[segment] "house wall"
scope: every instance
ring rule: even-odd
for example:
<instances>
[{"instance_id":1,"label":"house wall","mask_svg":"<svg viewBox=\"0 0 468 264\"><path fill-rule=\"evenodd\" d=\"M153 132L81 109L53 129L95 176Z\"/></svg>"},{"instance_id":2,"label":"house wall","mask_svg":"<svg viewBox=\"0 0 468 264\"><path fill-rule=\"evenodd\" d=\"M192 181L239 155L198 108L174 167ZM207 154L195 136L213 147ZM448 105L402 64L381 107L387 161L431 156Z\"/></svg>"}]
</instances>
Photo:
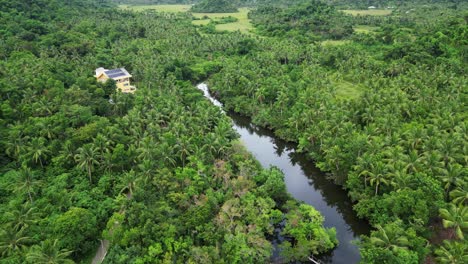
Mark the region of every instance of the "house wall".
<instances>
[{"instance_id":1,"label":"house wall","mask_svg":"<svg viewBox=\"0 0 468 264\"><path fill-rule=\"evenodd\" d=\"M116 80L116 85L118 88L124 90L122 89L126 88L130 86L130 83L129 78L125 78L125 79Z\"/></svg>"},{"instance_id":2,"label":"house wall","mask_svg":"<svg viewBox=\"0 0 468 264\"><path fill-rule=\"evenodd\" d=\"M117 89L118 89L125 93L131 93L135 92L136 88L135 87L130 85L130 79L128 78L121 78L123 79L119 79L115 80ZM105 82L110 78L104 74L103 74L96 79L100 82Z\"/></svg>"},{"instance_id":3,"label":"house wall","mask_svg":"<svg viewBox=\"0 0 468 264\"><path fill-rule=\"evenodd\" d=\"M106 82L109 78L104 74L99 77L96 79L100 82Z\"/></svg>"},{"instance_id":4,"label":"house wall","mask_svg":"<svg viewBox=\"0 0 468 264\"><path fill-rule=\"evenodd\" d=\"M128 78L124 79L122 79L116 82L116 84L117 88L121 90L122 92L126 93L131 92L132 94L135 90L135 87L131 86Z\"/></svg>"},{"instance_id":5,"label":"house wall","mask_svg":"<svg viewBox=\"0 0 468 264\"><path fill-rule=\"evenodd\" d=\"M130 86L129 82L123 82L121 83L116 83L117 88L121 89L122 90Z\"/></svg>"}]
</instances>

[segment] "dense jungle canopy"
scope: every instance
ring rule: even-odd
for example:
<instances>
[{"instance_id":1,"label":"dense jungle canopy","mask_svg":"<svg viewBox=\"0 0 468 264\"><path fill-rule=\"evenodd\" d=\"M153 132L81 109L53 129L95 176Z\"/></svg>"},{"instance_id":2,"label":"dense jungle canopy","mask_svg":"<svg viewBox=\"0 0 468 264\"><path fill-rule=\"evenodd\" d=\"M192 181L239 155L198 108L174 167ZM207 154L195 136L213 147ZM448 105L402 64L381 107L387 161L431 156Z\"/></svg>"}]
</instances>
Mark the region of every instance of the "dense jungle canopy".
<instances>
[{"instance_id":1,"label":"dense jungle canopy","mask_svg":"<svg viewBox=\"0 0 468 264\"><path fill-rule=\"evenodd\" d=\"M172 13L149 10L138 12L119 9L117 4L205 4L213 1L79 0L0 0L0 242L0 263L90 263L102 239L111 243L103 263L269 263L274 252L279 252L282 262L307 261L309 256L330 252L339 242L334 227L324 227L322 214L311 206L297 201L288 194L281 171L275 167L263 168L244 147L231 125L231 120L204 97L194 84L206 80L213 95L224 103L224 108L252 118L253 124L270 129L280 138L297 143L301 151L336 183L347 191L358 216L369 221L374 230L358 242L362 263L468 263L467 131L468 7L464 1L413 1L305 0L289 1L261 0L215 1L229 4L225 11L248 6L253 29L247 33L218 30L214 25L236 22L234 18L223 18L205 25L194 25L192 12ZM115 68L124 67L133 75L132 82L139 88L135 94L119 93L115 81L97 82L93 72L98 67ZM272 239L279 231L285 240L277 246L272 245ZM386 12L369 16L370 4Z\"/></svg>"}]
</instances>

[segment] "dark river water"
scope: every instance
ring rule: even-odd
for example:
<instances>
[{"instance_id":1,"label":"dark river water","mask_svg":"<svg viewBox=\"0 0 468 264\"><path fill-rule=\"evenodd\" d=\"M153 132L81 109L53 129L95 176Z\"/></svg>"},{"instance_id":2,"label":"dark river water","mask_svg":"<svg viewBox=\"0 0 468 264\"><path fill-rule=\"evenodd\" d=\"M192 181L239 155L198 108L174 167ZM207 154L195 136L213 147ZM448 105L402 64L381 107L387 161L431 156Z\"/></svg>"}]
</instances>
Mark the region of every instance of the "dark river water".
<instances>
[{"instance_id":1,"label":"dark river water","mask_svg":"<svg viewBox=\"0 0 468 264\"><path fill-rule=\"evenodd\" d=\"M358 262L360 258L358 248L351 242L358 239L360 235L369 233L370 227L367 222L358 218L352 209L352 204L346 193L342 188L326 178L325 174L315 167L313 162L307 159L304 154L296 152L296 145L279 139L270 131L252 124L249 118L230 112L226 114L233 120L233 127L240 135L240 139L246 147L265 168L274 166L283 171L287 190L294 198L311 205L325 217L324 226L329 227L335 227L339 244L331 253L318 257L322 262L350 264ZM217 100L211 97L205 84L200 84L196 87L204 92L205 96L218 106L222 106Z\"/></svg>"}]
</instances>

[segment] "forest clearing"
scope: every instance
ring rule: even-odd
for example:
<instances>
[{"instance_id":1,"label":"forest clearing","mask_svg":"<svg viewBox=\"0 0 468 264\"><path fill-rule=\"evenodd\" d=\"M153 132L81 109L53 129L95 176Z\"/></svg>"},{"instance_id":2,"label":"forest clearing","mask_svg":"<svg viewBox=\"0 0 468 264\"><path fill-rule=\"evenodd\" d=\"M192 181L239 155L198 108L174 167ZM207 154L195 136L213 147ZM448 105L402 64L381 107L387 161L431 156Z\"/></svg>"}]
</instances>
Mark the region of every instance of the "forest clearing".
<instances>
[{"instance_id":1,"label":"forest clearing","mask_svg":"<svg viewBox=\"0 0 468 264\"><path fill-rule=\"evenodd\" d=\"M365 16L363 15L378 16L384 16L389 15L393 12L392 11L391 9L370 9L368 10L342 10L344 13L353 15L354 16L359 16L357 15Z\"/></svg>"},{"instance_id":2,"label":"forest clearing","mask_svg":"<svg viewBox=\"0 0 468 264\"><path fill-rule=\"evenodd\" d=\"M237 19L237 21L233 22L224 23L215 25L216 30L221 31L239 31L243 33L252 33L253 27L248 18L247 15L249 11L249 8L242 7L244 8L239 8L239 12L229 13L191 13L195 19L191 22L195 25L206 25L212 22L219 22L221 18L230 17ZM119 8L123 10L130 10L139 12L147 10L152 10L160 12L167 12L174 13L181 12L183 13L190 12L191 5L119 5Z\"/></svg>"}]
</instances>

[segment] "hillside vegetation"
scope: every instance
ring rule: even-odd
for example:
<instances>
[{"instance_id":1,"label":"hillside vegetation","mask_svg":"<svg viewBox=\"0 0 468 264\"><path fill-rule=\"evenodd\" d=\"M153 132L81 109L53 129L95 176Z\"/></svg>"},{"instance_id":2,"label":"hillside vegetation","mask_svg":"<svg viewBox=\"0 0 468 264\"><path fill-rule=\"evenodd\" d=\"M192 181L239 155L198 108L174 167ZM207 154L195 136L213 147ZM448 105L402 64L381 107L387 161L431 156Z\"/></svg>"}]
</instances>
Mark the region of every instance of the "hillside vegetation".
<instances>
[{"instance_id":1,"label":"hillside vegetation","mask_svg":"<svg viewBox=\"0 0 468 264\"><path fill-rule=\"evenodd\" d=\"M192 12L203 13L230 13L237 12L238 10L234 3L228 0L203 0L198 3L192 6L191 10Z\"/></svg>"},{"instance_id":2,"label":"hillside vegetation","mask_svg":"<svg viewBox=\"0 0 468 264\"><path fill-rule=\"evenodd\" d=\"M325 38L340 39L349 36L353 32L351 19L331 6L323 2L317 0L313 0L299 5L285 8L272 6L263 6L251 12L249 16L262 34L269 36L290 37L306 39L327 39Z\"/></svg>"}]
</instances>

